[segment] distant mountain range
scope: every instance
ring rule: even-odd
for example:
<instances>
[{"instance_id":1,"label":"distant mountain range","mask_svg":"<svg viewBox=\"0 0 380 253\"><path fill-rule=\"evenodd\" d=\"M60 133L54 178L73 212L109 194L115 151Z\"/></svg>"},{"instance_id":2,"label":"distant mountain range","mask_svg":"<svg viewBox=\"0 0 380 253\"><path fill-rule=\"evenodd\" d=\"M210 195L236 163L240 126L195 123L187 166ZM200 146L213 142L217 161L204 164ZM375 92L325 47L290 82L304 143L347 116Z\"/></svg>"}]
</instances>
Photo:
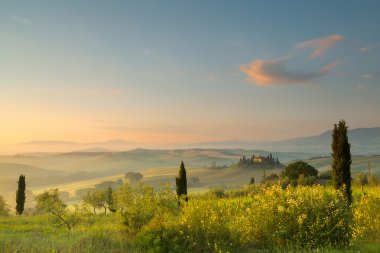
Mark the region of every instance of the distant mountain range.
<instances>
[{"instance_id":1,"label":"distant mountain range","mask_svg":"<svg viewBox=\"0 0 380 253\"><path fill-rule=\"evenodd\" d=\"M332 131L330 130L319 135L307 137L303 137L279 141L263 142L255 142L235 140L231 140L216 142L205 142L188 145L189 148L233 148L256 149L265 150L273 152L297 152L310 153L318 155L328 155L331 151L331 139ZM351 152L354 154L360 154L367 155L380 154L380 127L374 128L363 128L353 129L348 131L349 142L351 143Z\"/></svg>"},{"instance_id":2,"label":"distant mountain range","mask_svg":"<svg viewBox=\"0 0 380 253\"><path fill-rule=\"evenodd\" d=\"M10 148L18 153L43 152L57 153L64 152L76 151L97 152L106 152L127 150L132 149L137 147L136 143L120 139L115 139L102 142L93 142L85 143L65 141L58 141L54 140L48 141L44 141L36 140L28 142L20 143L15 145Z\"/></svg>"},{"instance_id":3,"label":"distant mountain range","mask_svg":"<svg viewBox=\"0 0 380 253\"><path fill-rule=\"evenodd\" d=\"M281 152L306 153L318 156L330 155L331 149L331 137L332 131L330 130L319 135L278 141L265 141L259 142L251 141L231 140L211 142L204 142L182 145L168 146L163 149L192 149L196 148L209 149L236 149L259 150L263 150L271 152ZM137 143L120 139L101 142L82 143L76 142L54 141L34 141L17 144L11 147L12 153L48 152L55 153L79 151L86 152L101 152L124 151L138 148L142 146ZM361 128L349 130L349 141L351 144L351 150L352 154L361 155L376 155L380 154L380 126L373 128ZM157 147L161 149L164 147Z\"/></svg>"}]
</instances>

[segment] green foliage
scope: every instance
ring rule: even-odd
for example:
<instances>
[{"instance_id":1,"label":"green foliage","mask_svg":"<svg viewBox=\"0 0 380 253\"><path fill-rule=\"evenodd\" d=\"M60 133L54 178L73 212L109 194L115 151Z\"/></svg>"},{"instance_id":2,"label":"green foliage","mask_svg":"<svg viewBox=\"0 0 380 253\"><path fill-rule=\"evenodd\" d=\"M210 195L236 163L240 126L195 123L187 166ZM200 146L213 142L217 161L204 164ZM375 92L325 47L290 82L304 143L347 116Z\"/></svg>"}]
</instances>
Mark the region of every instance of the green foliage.
<instances>
[{"instance_id":1,"label":"green foliage","mask_svg":"<svg viewBox=\"0 0 380 253\"><path fill-rule=\"evenodd\" d=\"M159 192L155 192L152 187L144 184L131 185L126 182L120 190L116 191L118 207L117 215L112 213L95 215L77 206L66 208L64 203L59 199L59 193L56 189L45 192L36 197L38 210L45 210L42 215L27 217L0 217L0 252L176 252L331 252L342 252L342 247L351 246L343 252L377 252L379 248L380 232L380 187L366 187L364 193L355 188L354 200L351 206L347 206L347 199L342 191L322 186L292 187L282 188L279 184L268 187L260 187L256 185L248 185L243 189L235 190L243 194L235 194L226 190L221 198L208 193L193 195L187 203L182 197L180 208L178 204L178 198L169 185L164 185ZM64 211L62 217L72 226L70 231L62 227L63 222L51 212L52 208Z\"/></svg>"},{"instance_id":2,"label":"green foliage","mask_svg":"<svg viewBox=\"0 0 380 253\"><path fill-rule=\"evenodd\" d=\"M20 175L19 178L18 184L18 188L16 192L16 213L21 216L24 210L25 201L26 197L25 193L26 185L25 179L25 175Z\"/></svg>"},{"instance_id":3,"label":"green foliage","mask_svg":"<svg viewBox=\"0 0 380 253\"><path fill-rule=\"evenodd\" d=\"M79 224L70 230L60 226L52 226L50 222L47 222L47 215L39 215L37 216L25 216L17 217L13 216L7 217L0 217L0 252L8 253L13 252L29 252L33 253L48 252L59 252L63 253L80 252L92 252L96 253L111 252L129 252L142 253L134 244L130 237L126 235L123 226L119 225L120 221L118 217L114 215L108 216L89 216L86 221ZM80 214L81 220L85 218Z\"/></svg>"},{"instance_id":4,"label":"green foliage","mask_svg":"<svg viewBox=\"0 0 380 253\"><path fill-rule=\"evenodd\" d=\"M35 197L36 205L36 209L38 213L43 214L56 213L60 213L64 212L67 206L62 200L60 197L58 189L51 189L47 191L44 191L46 192L40 194Z\"/></svg>"},{"instance_id":5,"label":"green foliage","mask_svg":"<svg viewBox=\"0 0 380 253\"><path fill-rule=\"evenodd\" d=\"M332 171L330 170L326 170L328 171L321 172L319 173L318 178L318 179L327 180L332 180Z\"/></svg>"},{"instance_id":6,"label":"green foliage","mask_svg":"<svg viewBox=\"0 0 380 253\"><path fill-rule=\"evenodd\" d=\"M347 200L341 192L325 188L321 186L288 188L284 189L277 185L267 188L259 188L252 185L246 188L251 194L251 198L244 198L227 199L211 197L207 194L203 197L193 197L190 201L181 203L181 212L177 215L158 220L154 219L142 227L136 238L138 244L148 252L250 252L256 249L272 249L286 248L302 250L309 249L346 246L350 244L352 237L352 229L353 225L351 211L347 204Z\"/></svg>"},{"instance_id":7,"label":"green foliage","mask_svg":"<svg viewBox=\"0 0 380 253\"><path fill-rule=\"evenodd\" d=\"M354 183L356 183L360 185L361 186L361 190L363 191L363 187L366 185L368 185L368 178L369 178L367 173L360 172L358 173L354 176Z\"/></svg>"},{"instance_id":8,"label":"green foliage","mask_svg":"<svg viewBox=\"0 0 380 253\"><path fill-rule=\"evenodd\" d=\"M128 172L125 174L125 178L129 180L130 183L136 183L140 181L143 177L144 176L140 173L136 172Z\"/></svg>"},{"instance_id":9,"label":"green foliage","mask_svg":"<svg viewBox=\"0 0 380 253\"><path fill-rule=\"evenodd\" d=\"M53 217L53 223L59 226L64 225L70 230L76 225L80 222L82 214L80 209L78 206L74 206L74 210L70 211L60 197L58 189L51 189L40 194L35 197L37 213L42 214L49 214L49 217Z\"/></svg>"},{"instance_id":10,"label":"green foliage","mask_svg":"<svg viewBox=\"0 0 380 253\"><path fill-rule=\"evenodd\" d=\"M276 174L273 173L268 176L263 177L262 182L261 180L262 185L264 183L276 183L277 179L278 181L280 177Z\"/></svg>"},{"instance_id":11,"label":"green foliage","mask_svg":"<svg viewBox=\"0 0 380 253\"><path fill-rule=\"evenodd\" d=\"M225 196L225 192L223 188L216 188L209 190L207 193L208 196L212 197L221 198Z\"/></svg>"},{"instance_id":12,"label":"green foliage","mask_svg":"<svg viewBox=\"0 0 380 253\"><path fill-rule=\"evenodd\" d=\"M98 189L105 189L109 187L113 187L115 189L119 188L123 183L121 179L119 179L115 181L104 181L100 183L95 185L95 188Z\"/></svg>"},{"instance_id":13,"label":"green foliage","mask_svg":"<svg viewBox=\"0 0 380 253\"><path fill-rule=\"evenodd\" d=\"M302 175L305 177L309 177L312 176L317 177L318 175L318 171L312 166L302 161L298 161L288 165L283 173L283 177L287 177L292 180L297 180L301 174Z\"/></svg>"},{"instance_id":14,"label":"green foliage","mask_svg":"<svg viewBox=\"0 0 380 253\"><path fill-rule=\"evenodd\" d=\"M114 191L112 189L110 185L107 189L106 194L106 204L110 212L116 212L117 210L117 205L116 203Z\"/></svg>"},{"instance_id":15,"label":"green foliage","mask_svg":"<svg viewBox=\"0 0 380 253\"><path fill-rule=\"evenodd\" d=\"M376 241L380 241L380 187L372 187L367 189L364 194L359 195L354 203L354 208L353 213L355 222L354 237L356 237L362 241L367 241L370 239Z\"/></svg>"},{"instance_id":16,"label":"green foliage","mask_svg":"<svg viewBox=\"0 0 380 253\"><path fill-rule=\"evenodd\" d=\"M147 225L137 236L137 241L140 246L148 252L170 252L174 253L199 252L238 252L239 244L239 231L235 229L234 223L237 221L231 218L236 215L237 208L235 204L231 202L221 201L214 199L203 200L199 199L192 199L191 201L182 203L182 209L180 215L175 217L169 217L165 220L160 222L153 222Z\"/></svg>"},{"instance_id":17,"label":"green foliage","mask_svg":"<svg viewBox=\"0 0 380 253\"><path fill-rule=\"evenodd\" d=\"M183 161L181 161L180 169L179 171L179 175L180 176L176 177L176 188L177 196L180 197L183 195L187 196L187 187L186 170Z\"/></svg>"},{"instance_id":18,"label":"green foliage","mask_svg":"<svg viewBox=\"0 0 380 253\"><path fill-rule=\"evenodd\" d=\"M82 199L84 204L87 205L91 206L93 209L94 214L96 214L96 209L99 208L103 208L106 214L107 210L110 206L109 207L109 202L112 202L113 205L113 200L109 198L109 188L106 189L95 189L86 193L85 194ZM111 191L111 195L112 197L112 193ZM112 209L114 208L113 206Z\"/></svg>"},{"instance_id":19,"label":"green foliage","mask_svg":"<svg viewBox=\"0 0 380 253\"><path fill-rule=\"evenodd\" d=\"M308 187L289 187L284 190L279 186L274 186L270 188L262 188L259 193L252 194L252 204L246 209L246 213L239 220L241 224L240 227L243 234L242 238L244 244L252 244L259 248L286 247L290 245L300 248L317 248L329 246L341 246L349 244L351 237L350 223L351 217L350 209L346 206L346 200L340 192L331 191L320 186Z\"/></svg>"},{"instance_id":20,"label":"green foliage","mask_svg":"<svg viewBox=\"0 0 380 253\"><path fill-rule=\"evenodd\" d=\"M236 166L239 168L246 168L250 169L261 168L281 168L284 166L280 163L278 158L275 159L272 155L273 154L270 154L266 156L267 157L263 156L255 157L255 155L250 156L252 157L246 158L245 156L241 157Z\"/></svg>"},{"instance_id":21,"label":"green foliage","mask_svg":"<svg viewBox=\"0 0 380 253\"><path fill-rule=\"evenodd\" d=\"M351 178L351 161L350 144L348 143L347 128L345 121L341 120L337 126L335 123L332 135L332 157L333 159L332 164L333 184L335 188L342 190L345 194L348 200L349 205L352 201Z\"/></svg>"},{"instance_id":22,"label":"green foliage","mask_svg":"<svg viewBox=\"0 0 380 253\"><path fill-rule=\"evenodd\" d=\"M130 232L135 233L155 218L163 217L175 213L179 212L178 201L175 194L172 191L169 185L164 185L157 194L151 186L141 183L135 186L125 183L119 191L117 200L119 209L124 221L124 223L128 228Z\"/></svg>"},{"instance_id":23,"label":"green foliage","mask_svg":"<svg viewBox=\"0 0 380 253\"><path fill-rule=\"evenodd\" d=\"M10 210L6 202L5 203L5 198L4 200L3 196L0 195L0 216L8 216L10 211Z\"/></svg>"}]
</instances>

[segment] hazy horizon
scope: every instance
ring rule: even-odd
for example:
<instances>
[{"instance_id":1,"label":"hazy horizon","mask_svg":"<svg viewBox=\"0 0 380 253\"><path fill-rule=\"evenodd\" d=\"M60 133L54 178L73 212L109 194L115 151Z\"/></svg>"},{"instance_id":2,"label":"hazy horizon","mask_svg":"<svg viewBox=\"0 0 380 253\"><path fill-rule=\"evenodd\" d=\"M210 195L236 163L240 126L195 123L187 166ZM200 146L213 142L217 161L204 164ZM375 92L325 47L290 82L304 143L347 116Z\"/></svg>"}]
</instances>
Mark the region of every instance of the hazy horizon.
<instances>
[{"instance_id":1,"label":"hazy horizon","mask_svg":"<svg viewBox=\"0 0 380 253\"><path fill-rule=\"evenodd\" d=\"M0 145L0 155L13 155L27 153L52 153L75 152L85 151L92 152L100 152L105 151L114 152L127 151L137 149L177 150L180 149L250 149L280 152L303 152L302 139L311 139L313 143L317 148L320 142L313 138L323 137L328 132L332 130L329 129L320 133L307 136L297 136L299 137L267 141L244 140L238 139L229 139L213 141L207 141L192 143L175 143L155 144L139 143L121 139L116 139L103 141L83 142L60 140L33 140L25 142L6 145ZM366 143L370 137L373 140L377 140L380 132L380 127L366 128L349 129L349 135L353 135L352 129L356 134L354 141L354 151L359 146L363 153L363 145L366 146L366 150L376 149L372 153L376 151L379 147L375 146L371 143ZM301 142L296 150L289 151L289 146L282 144L290 141ZM359 138L363 143L357 143ZM319 152L322 150L319 145ZM329 152L329 147L326 151ZM349 142L351 140L349 136Z\"/></svg>"},{"instance_id":2,"label":"hazy horizon","mask_svg":"<svg viewBox=\"0 0 380 253\"><path fill-rule=\"evenodd\" d=\"M147 147L230 140L257 141L274 141L319 134L330 129L341 119L345 119L350 129L380 126L380 82L380 37L378 32L380 1L329 1L328 5L317 2L237 1L184 2L170 1L115 1L111 3L100 1L68 1L56 2L32 0L25 2L4 1L0 3L0 113L1 117L0 148L34 140L48 141L53 140L84 143L121 139Z\"/></svg>"}]
</instances>

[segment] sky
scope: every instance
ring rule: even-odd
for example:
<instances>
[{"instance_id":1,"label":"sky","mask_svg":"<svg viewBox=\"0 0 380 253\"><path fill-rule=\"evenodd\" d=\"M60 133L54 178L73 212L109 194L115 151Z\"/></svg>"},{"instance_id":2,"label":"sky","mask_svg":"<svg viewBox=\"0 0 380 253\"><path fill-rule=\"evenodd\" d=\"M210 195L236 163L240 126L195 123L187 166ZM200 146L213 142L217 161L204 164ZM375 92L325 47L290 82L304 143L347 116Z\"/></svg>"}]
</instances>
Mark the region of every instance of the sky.
<instances>
[{"instance_id":1,"label":"sky","mask_svg":"<svg viewBox=\"0 0 380 253\"><path fill-rule=\"evenodd\" d=\"M341 119L345 119L349 128L380 127L380 14L380 1L237 1L145 1L98 1L94 0L42 1L11 1L1 0L0 8L0 144L5 145L37 140L92 142L121 139L145 145L177 144L236 139L254 141L278 140L318 134L330 129Z\"/></svg>"}]
</instances>

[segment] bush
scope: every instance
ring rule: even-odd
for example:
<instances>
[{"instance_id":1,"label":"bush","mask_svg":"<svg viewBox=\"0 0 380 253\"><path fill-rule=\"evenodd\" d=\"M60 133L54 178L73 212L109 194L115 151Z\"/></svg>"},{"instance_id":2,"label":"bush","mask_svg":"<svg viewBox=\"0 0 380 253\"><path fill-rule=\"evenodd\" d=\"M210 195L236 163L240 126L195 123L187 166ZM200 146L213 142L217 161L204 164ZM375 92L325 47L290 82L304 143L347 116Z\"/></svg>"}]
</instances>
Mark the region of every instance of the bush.
<instances>
[{"instance_id":1,"label":"bush","mask_svg":"<svg viewBox=\"0 0 380 253\"><path fill-rule=\"evenodd\" d=\"M140 181L143 177L143 175L141 173L137 172L128 172L125 174L125 178L129 180L130 183L136 183Z\"/></svg>"},{"instance_id":2,"label":"bush","mask_svg":"<svg viewBox=\"0 0 380 253\"><path fill-rule=\"evenodd\" d=\"M332 180L332 171L330 170L326 170L328 171L321 172L319 173L318 178L318 179L327 180Z\"/></svg>"},{"instance_id":3,"label":"bush","mask_svg":"<svg viewBox=\"0 0 380 253\"><path fill-rule=\"evenodd\" d=\"M175 219L172 217L161 223L152 222L141 231L137 236L138 244L148 252L170 252L174 253L197 252L237 252L240 246L239 241L240 236L239 231L235 224L237 220L232 217L237 217L239 209L235 203L227 200L211 199L207 201L199 199L191 199L186 203L185 201L181 204L183 208L180 216Z\"/></svg>"},{"instance_id":4,"label":"bush","mask_svg":"<svg viewBox=\"0 0 380 253\"><path fill-rule=\"evenodd\" d=\"M302 161L298 161L288 165L283 173L283 177L287 177L292 180L297 180L301 174L305 177L312 177L310 176L317 177L318 175L318 171L312 166Z\"/></svg>"},{"instance_id":5,"label":"bush","mask_svg":"<svg viewBox=\"0 0 380 253\"><path fill-rule=\"evenodd\" d=\"M124 219L124 223L132 233L136 233L141 230L143 226L147 225L154 217L162 217L179 211L178 202L176 196L172 191L169 185L163 186L160 192L156 194L152 187L141 183L133 187L129 184L125 182L118 193L118 207Z\"/></svg>"},{"instance_id":6,"label":"bush","mask_svg":"<svg viewBox=\"0 0 380 253\"><path fill-rule=\"evenodd\" d=\"M249 244L255 248L289 247L304 248L317 248L329 246L343 246L349 244L351 237L351 214L344 196L339 192L326 189L321 186L307 187L299 187L295 188L289 187L284 190L278 185L270 188L263 188L260 193L252 195L252 203L246 210L246 215L241 217L239 226L242 230L243 235L242 239L244 244Z\"/></svg>"},{"instance_id":7,"label":"bush","mask_svg":"<svg viewBox=\"0 0 380 253\"><path fill-rule=\"evenodd\" d=\"M0 216L8 216L10 212L10 210L6 202L5 203L5 198L4 200L3 196L0 195Z\"/></svg>"},{"instance_id":8,"label":"bush","mask_svg":"<svg viewBox=\"0 0 380 253\"><path fill-rule=\"evenodd\" d=\"M358 197L354 203L353 212L355 223L354 233L354 237L359 240L367 239L380 240L380 188L376 187L377 188L370 188L363 194Z\"/></svg>"}]
</instances>

